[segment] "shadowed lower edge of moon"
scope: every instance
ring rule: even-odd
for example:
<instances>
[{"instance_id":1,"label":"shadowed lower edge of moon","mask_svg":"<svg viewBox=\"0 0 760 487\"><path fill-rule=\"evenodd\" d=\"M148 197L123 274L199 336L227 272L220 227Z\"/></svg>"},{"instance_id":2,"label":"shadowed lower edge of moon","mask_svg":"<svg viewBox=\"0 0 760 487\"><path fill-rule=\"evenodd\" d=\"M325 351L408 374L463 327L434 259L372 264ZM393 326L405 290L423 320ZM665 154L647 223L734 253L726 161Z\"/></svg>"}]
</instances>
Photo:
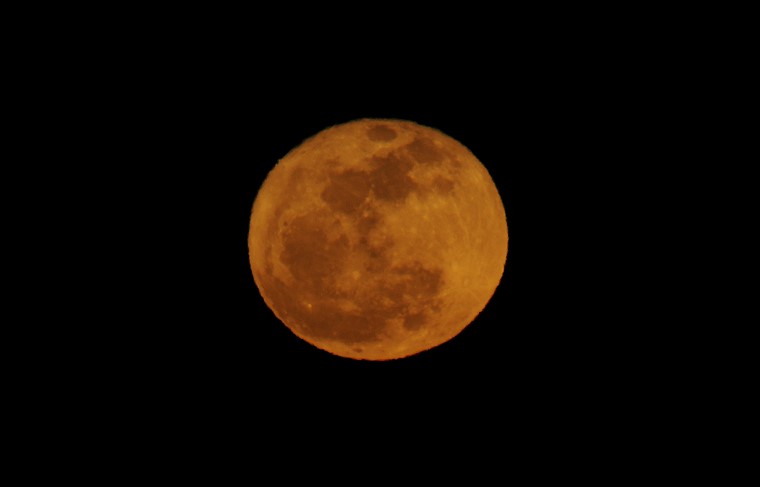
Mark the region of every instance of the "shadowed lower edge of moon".
<instances>
[{"instance_id":1,"label":"shadowed lower edge of moon","mask_svg":"<svg viewBox=\"0 0 760 487\"><path fill-rule=\"evenodd\" d=\"M277 316L295 333L315 345L327 341L339 342L350 347L356 358L366 358L365 349L400 334L389 329L395 324L409 336L428 325L442 308L440 293L444 286L444 271L440 268L427 266L419 261L392 262L386 251L394 242L379 245L368 238L381 226L383 217L377 206L378 202L401 203L410 193L428 190L420 187L409 177L414 165L439 163L447 158L429 139L416 137L412 142L390 153L369 157L365 168L330 171L320 197L330 210L316 210L284 222L282 206L276 208L268 229L270 235L279 234L283 245L277 259L288 269L292 276L288 283L274 275L271 260L274 256L270 247L267 252L265 272L255 276L263 296ZM343 233L328 235L327 228L337 223L332 212L345 215L355 224L360 239L352 241ZM383 124L375 124L365 132L369 140L388 141L395 139L397 132ZM432 183L433 191L445 193L451 192L455 184L453 179L439 176ZM346 267L346 255L358 256L362 269ZM362 275L363 282L351 284L351 274L357 272ZM411 354L439 344L430 343Z\"/></svg>"}]
</instances>

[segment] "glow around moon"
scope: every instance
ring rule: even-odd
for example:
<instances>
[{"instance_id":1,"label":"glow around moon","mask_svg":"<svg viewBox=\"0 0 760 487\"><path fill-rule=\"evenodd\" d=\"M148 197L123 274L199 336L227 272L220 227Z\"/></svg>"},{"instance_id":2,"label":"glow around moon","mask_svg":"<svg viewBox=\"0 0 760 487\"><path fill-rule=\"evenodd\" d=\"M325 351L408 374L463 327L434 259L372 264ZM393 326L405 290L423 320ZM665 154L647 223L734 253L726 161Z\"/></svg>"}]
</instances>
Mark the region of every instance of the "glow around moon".
<instances>
[{"instance_id":1,"label":"glow around moon","mask_svg":"<svg viewBox=\"0 0 760 487\"><path fill-rule=\"evenodd\" d=\"M258 193L252 211L249 236L249 256L256 285L269 308L295 335L330 353L355 359L386 360L409 356L444 343L460 333L485 307L500 281L507 256L508 235L505 212L497 190L487 170L465 146L436 130L403 120L364 119L328 128L302 143L283 158L269 174Z\"/></svg>"}]
</instances>

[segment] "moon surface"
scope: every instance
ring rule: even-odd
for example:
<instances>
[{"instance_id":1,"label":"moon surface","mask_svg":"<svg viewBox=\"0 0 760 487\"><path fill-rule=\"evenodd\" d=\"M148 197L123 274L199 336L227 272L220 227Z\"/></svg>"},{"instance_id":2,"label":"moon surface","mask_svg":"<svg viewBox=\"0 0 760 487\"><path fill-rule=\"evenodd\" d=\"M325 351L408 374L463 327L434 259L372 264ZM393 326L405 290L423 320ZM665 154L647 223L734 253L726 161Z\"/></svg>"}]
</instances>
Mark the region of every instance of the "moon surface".
<instances>
[{"instance_id":1,"label":"moon surface","mask_svg":"<svg viewBox=\"0 0 760 487\"><path fill-rule=\"evenodd\" d=\"M354 359L387 360L409 356L440 345L460 333L486 307L501 279L507 255L508 239L506 215L499 193L487 170L465 146L440 131L408 121L384 119L362 119L327 128L292 150L272 169L260 189L253 205L248 239L250 263L256 285L269 308L295 335L329 353Z\"/></svg>"}]
</instances>

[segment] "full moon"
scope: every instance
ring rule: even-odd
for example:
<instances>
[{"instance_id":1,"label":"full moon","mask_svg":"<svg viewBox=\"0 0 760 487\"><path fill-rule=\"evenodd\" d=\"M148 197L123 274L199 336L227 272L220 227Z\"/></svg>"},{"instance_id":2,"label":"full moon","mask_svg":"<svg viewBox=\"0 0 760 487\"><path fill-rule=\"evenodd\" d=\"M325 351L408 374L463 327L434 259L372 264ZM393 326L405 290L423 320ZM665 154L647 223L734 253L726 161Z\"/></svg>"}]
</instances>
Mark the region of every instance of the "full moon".
<instances>
[{"instance_id":1,"label":"full moon","mask_svg":"<svg viewBox=\"0 0 760 487\"><path fill-rule=\"evenodd\" d=\"M506 214L498 191L486 168L464 145L435 129L402 120L364 119L326 128L292 150L274 166L258 192L252 210L248 240L250 264L255 282L267 306L296 336L332 354L353 359L384 360L403 358L435 347L457 336L486 307L501 279L507 255L508 237Z\"/></svg>"}]
</instances>

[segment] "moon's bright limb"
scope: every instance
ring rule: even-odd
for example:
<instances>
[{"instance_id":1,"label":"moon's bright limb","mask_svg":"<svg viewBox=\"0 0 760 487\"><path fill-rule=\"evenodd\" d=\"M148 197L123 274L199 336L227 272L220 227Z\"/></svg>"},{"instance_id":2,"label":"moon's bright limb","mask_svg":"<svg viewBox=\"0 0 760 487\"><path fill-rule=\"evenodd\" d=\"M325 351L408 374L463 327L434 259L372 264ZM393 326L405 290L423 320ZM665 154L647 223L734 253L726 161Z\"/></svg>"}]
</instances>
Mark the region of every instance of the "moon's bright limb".
<instances>
[{"instance_id":1,"label":"moon's bright limb","mask_svg":"<svg viewBox=\"0 0 760 487\"><path fill-rule=\"evenodd\" d=\"M310 343L333 354L357 359L386 360L408 356L442 344L461 332L484 308L501 280L507 254L508 236L505 212L498 192L487 170L465 146L436 130L403 120L364 119L328 128L308 139L285 156L269 174L258 193L252 211L249 236L249 253L254 279L267 305L293 333Z\"/></svg>"}]
</instances>

